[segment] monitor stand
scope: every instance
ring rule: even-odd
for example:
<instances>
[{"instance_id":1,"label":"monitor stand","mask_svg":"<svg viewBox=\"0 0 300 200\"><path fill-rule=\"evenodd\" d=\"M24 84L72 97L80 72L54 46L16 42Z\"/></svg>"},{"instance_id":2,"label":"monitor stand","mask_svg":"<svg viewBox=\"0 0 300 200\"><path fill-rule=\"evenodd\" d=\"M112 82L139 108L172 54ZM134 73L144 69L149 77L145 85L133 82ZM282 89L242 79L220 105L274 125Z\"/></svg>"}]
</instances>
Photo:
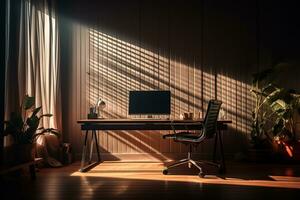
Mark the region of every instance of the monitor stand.
<instances>
[{"instance_id":1,"label":"monitor stand","mask_svg":"<svg viewBox=\"0 0 300 200\"><path fill-rule=\"evenodd\" d=\"M152 115L147 115L147 118L146 119L152 120L150 119L155 120L160 120L164 119L169 120L169 117L165 118L166 117Z\"/></svg>"},{"instance_id":2,"label":"monitor stand","mask_svg":"<svg viewBox=\"0 0 300 200\"><path fill-rule=\"evenodd\" d=\"M133 119L142 120L161 120L161 117L158 117L154 115L155 116L151 115L147 115L146 117L141 117L135 118Z\"/></svg>"},{"instance_id":3,"label":"monitor stand","mask_svg":"<svg viewBox=\"0 0 300 200\"><path fill-rule=\"evenodd\" d=\"M148 115L145 117L132 118L132 119L141 120L168 120L171 118L167 117L167 118L160 116L152 115Z\"/></svg>"}]
</instances>

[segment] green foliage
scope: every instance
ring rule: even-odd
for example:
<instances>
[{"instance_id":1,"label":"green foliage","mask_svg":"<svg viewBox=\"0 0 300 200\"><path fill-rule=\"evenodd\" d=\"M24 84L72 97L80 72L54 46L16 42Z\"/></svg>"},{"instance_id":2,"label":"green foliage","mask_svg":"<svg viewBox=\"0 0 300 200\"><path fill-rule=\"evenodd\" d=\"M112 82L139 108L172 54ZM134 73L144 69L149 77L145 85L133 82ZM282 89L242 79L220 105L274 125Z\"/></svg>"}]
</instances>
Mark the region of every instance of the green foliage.
<instances>
[{"instance_id":1,"label":"green foliage","mask_svg":"<svg viewBox=\"0 0 300 200\"><path fill-rule=\"evenodd\" d=\"M48 128L40 127L39 129L38 127L37 135L42 135L46 133L48 133L56 135L58 137L60 137L60 134L58 130L53 128Z\"/></svg>"},{"instance_id":2,"label":"green foliage","mask_svg":"<svg viewBox=\"0 0 300 200\"><path fill-rule=\"evenodd\" d=\"M23 105L25 110L27 110L34 106L35 101L35 97L31 97L27 95L26 95L23 101Z\"/></svg>"},{"instance_id":3,"label":"green foliage","mask_svg":"<svg viewBox=\"0 0 300 200\"><path fill-rule=\"evenodd\" d=\"M22 144L33 143L38 135L37 130L48 130L43 128L42 129L38 128L39 126L40 120L44 117L50 117L53 115L51 114L46 114L39 116L38 117L38 113L41 111L41 107L34 108L35 98L36 97L31 97L27 95L25 95L19 111L17 112L12 112L8 121L5 122L6 126L4 131L5 135L12 135L13 138L16 144Z\"/></svg>"},{"instance_id":4,"label":"green foliage","mask_svg":"<svg viewBox=\"0 0 300 200\"><path fill-rule=\"evenodd\" d=\"M253 83L251 91L255 98L256 104L252 116L252 131L251 133L252 141L256 142L260 139L261 140L267 139L272 140L276 139L283 140L295 140L295 132L294 128L295 126L293 118L295 112L298 111L300 114L300 94L293 90L280 87L276 84L276 78L280 73L280 69L287 65L281 64L276 66L262 71L253 75Z\"/></svg>"}]
</instances>

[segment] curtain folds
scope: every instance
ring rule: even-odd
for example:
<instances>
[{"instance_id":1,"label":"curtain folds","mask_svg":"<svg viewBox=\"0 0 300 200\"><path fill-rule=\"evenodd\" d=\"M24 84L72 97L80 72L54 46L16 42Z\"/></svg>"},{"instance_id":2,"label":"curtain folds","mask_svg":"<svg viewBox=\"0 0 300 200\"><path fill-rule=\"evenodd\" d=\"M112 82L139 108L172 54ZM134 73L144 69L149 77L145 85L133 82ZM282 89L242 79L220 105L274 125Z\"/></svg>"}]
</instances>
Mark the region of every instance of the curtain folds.
<instances>
[{"instance_id":1,"label":"curtain folds","mask_svg":"<svg viewBox=\"0 0 300 200\"><path fill-rule=\"evenodd\" d=\"M9 31L9 40L6 48L9 49L6 64L6 77L5 106L5 117L8 119L10 112L16 110L26 93L30 96L35 96L35 107L43 106L41 114L53 114L53 117L44 117L40 125L46 128L55 128L61 130L61 106L59 56L59 43L57 18L54 0L8 0L9 17L6 23ZM47 143L44 138L39 138L40 142L43 147L43 154L48 151L47 146L54 146L58 148L57 142L52 139Z\"/></svg>"},{"instance_id":2,"label":"curtain folds","mask_svg":"<svg viewBox=\"0 0 300 200\"><path fill-rule=\"evenodd\" d=\"M11 25L10 30L16 32L16 37L11 37L11 40L17 40L10 42L10 54L8 57L6 72L7 76L6 81L7 85L6 96L6 116L19 105L24 95L27 94L36 98L35 107L42 106L42 114L50 113L54 116L50 118L43 118L42 126L61 129L61 115L59 61L59 45L57 16L55 12L55 1L51 0L11 0L12 9L17 8L16 10L11 10L13 16L8 23ZM14 58L19 62L15 63Z\"/></svg>"}]
</instances>

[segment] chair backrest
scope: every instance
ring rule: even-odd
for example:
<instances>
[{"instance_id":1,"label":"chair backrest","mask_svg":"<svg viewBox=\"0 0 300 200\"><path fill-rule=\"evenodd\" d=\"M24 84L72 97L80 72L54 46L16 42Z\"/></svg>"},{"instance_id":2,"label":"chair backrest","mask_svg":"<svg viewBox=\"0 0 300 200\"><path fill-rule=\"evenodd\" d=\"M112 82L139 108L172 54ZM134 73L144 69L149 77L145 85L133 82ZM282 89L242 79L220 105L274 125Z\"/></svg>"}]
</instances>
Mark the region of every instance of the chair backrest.
<instances>
[{"instance_id":1,"label":"chair backrest","mask_svg":"<svg viewBox=\"0 0 300 200\"><path fill-rule=\"evenodd\" d=\"M212 138L216 132L217 130L217 121L218 117L222 102L217 100L210 100L208 106L204 120L203 127L203 132L202 132L206 138Z\"/></svg>"}]
</instances>

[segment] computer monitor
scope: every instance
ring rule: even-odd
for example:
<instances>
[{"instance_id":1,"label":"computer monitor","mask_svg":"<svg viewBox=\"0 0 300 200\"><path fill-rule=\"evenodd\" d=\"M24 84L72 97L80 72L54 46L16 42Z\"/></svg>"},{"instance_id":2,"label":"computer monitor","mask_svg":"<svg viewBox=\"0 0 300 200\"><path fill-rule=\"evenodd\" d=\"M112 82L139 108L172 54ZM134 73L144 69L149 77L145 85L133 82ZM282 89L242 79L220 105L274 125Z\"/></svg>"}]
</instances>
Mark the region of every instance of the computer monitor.
<instances>
[{"instance_id":1,"label":"computer monitor","mask_svg":"<svg viewBox=\"0 0 300 200\"><path fill-rule=\"evenodd\" d=\"M170 91L130 91L129 94L129 115L140 115L138 114L145 115L169 115L170 113L170 98L171 94Z\"/></svg>"}]
</instances>

